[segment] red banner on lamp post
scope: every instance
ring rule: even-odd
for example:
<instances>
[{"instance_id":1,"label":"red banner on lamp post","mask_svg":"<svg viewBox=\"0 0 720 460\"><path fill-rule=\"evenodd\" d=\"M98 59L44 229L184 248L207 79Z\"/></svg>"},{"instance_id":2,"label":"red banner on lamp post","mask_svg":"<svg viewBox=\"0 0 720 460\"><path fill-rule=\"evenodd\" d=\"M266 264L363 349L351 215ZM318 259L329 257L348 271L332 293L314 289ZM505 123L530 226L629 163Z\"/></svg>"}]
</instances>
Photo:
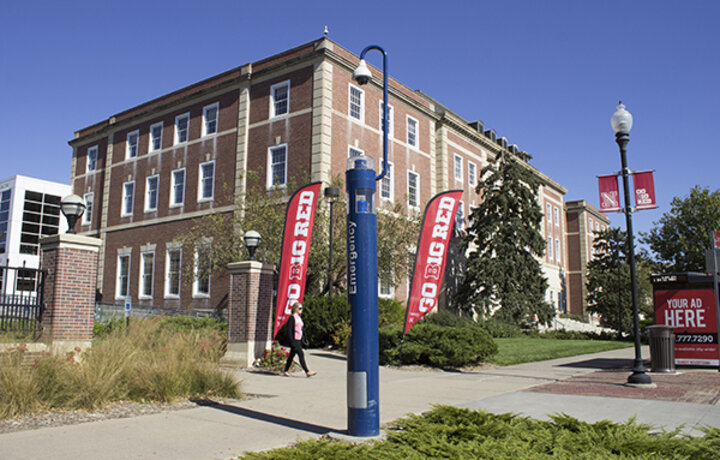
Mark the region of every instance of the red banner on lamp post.
<instances>
[{"instance_id":1,"label":"red banner on lamp post","mask_svg":"<svg viewBox=\"0 0 720 460\"><path fill-rule=\"evenodd\" d=\"M605 212L614 212L621 211L617 175L607 175L605 176L598 176L599 191L600 199L600 211Z\"/></svg>"},{"instance_id":2,"label":"red banner on lamp post","mask_svg":"<svg viewBox=\"0 0 720 460\"><path fill-rule=\"evenodd\" d=\"M411 326L436 307L438 298L442 284L449 244L455 222L457 210L463 191L458 189L441 193L432 198L426 208L419 240L414 268L403 336L407 333Z\"/></svg>"},{"instance_id":3,"label":"red banner on lamp post","mask_svg":"<svg viewBox=\"0 0 720 460\"><path fill-rule=\"evenodd\" d=\"M302 187L295 192L288 203L283 237L277 295L276 310L273 337L275 337L282 326L290 316L292 305L297 302L302 302L304 297L306 274L308 263L310 246L316 207L321 186L320 181Z\"/></svg>"},{"instance_id":4,"label":"red banner on lamp post","mask_svg":"<svg viewBox=\"0 0 720 460\"><path fill-rule=\"evenodd\" d=\"M654 186L653 171L644 171L642 172L637 172L633 173L633 179L635 198L636 210L652 209L657 208Z\"/></svg>"},{"instance_id":5,"label":"red banner on lamp post","mask_svg":"<svg viewBox=\"0 0 720 460\"><path fill-rule=\"evenodd\" d=\"M720 248L720 231L716 230L715 232L714 230L714 239L713 237L714 244L713 248Z\"/></svg>"}]
</instances>

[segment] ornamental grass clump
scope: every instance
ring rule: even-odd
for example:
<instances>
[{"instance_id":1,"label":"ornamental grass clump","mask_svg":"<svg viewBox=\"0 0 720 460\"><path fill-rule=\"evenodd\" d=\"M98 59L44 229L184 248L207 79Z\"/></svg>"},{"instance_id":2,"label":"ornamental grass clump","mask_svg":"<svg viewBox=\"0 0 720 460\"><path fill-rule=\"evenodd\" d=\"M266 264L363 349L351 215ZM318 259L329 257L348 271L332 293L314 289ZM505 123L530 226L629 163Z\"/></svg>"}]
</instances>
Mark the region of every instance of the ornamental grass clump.
<instances>
[{"instance_id":1,"label":"ornamental grass clump","mask_svg":"<svg viewBox=\"0 0 720 460\"><path fill-rule=\"evenodd\" d=\"M44 353L28 362L27 350L21 347L0 355L0 419L11 418L42 410L65 409L94 409L124 400L147 402L170 402L186 398L204 398L219 397L236 398L240 396L239 384L233 376L220 368L219 361L225 346L224 336L211 329L196 331L192 329L176 332L170 328L161 328L162 319L132 321L129 328L121 327L115 328L93 342L93 347L82 353L80 348L59 357Z\"/></svg>"}]
</instances>

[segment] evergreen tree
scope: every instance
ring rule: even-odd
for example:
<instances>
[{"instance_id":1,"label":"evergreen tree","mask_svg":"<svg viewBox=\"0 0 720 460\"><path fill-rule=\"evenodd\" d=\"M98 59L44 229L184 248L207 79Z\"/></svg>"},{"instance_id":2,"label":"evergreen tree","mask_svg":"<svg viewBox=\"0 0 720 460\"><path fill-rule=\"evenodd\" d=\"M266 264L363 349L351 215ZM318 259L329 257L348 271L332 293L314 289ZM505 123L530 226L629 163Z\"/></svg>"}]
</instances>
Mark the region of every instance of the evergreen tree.
<instances>
[{"instance_id":1,"label":"evergreen tree","mask_svg":"<svg viewBox=\"0 0 720 460\"><path fill-rule=\"evenodd\" d=\"M595 232L595 239L593 245L594 255L587 267L588 271L587 284L588 293L587 298L589 312L600 314L600 322L602 326L612 328L622 332L631 332L633 322L632 313L632 303L629 265L627 261L628 255L627 234L616 227L611 227L604 231ZM638 310L647 317L651 317L653 312L652 287L650 281L650 275L652 271L652 265L646 258L636 254L636 279L638 290Z\"/></svg>"},{"instance_id":2,"label":"evergreen tree","mask_svg":"<svg viewBox=\"0 0 720 460\"><path fill-rule=\"evenodd\" d=\"M500 319L515 323L526 321L536 313L541 322L548 323L553 315L552 306L544 300L548 285L543 273L540 261L545 252L545 242L541 232L543 213L537 199L539 181L526 163L530 158L528 154L514 155L504 152L483 169L476 191L482 195L482 203L471 212L468 232L460 247L463 252L469 248L466 276L456 296L457 302L474 311L481 317L486 318L494 313Z\"/></svg>"}]
</instances>

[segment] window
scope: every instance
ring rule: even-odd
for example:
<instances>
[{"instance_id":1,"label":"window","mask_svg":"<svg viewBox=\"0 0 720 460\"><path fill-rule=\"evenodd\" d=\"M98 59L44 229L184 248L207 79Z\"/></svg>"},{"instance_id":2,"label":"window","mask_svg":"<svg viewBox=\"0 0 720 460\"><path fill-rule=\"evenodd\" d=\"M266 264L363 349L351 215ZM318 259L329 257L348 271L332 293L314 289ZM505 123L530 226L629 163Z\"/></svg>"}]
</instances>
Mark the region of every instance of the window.
<instances>
[{"instance_id":1,"label":"window","mask_svg":"<svg viewBox=\"0 0 720 460\"><path fill-rule=\"evenodd\" d=\"M559 209L556 207L554 207L553 212L554 210L553 216L554 214L554 225L558 226L559 224Z\"/></svg>"},{"instance_id":2,"label":"window","mask_svg":"<svg viewBox=\"0 0 720 460\"><path fill-rule=\"evenodd\" d=\"M159 150L162 148L163 121L150 126L149 151L151 152Z\"/></svg>"},{"instance_id":3,"label":"window","mask_svg":"<svg viewBox=\"0 0 720 460\"><path fill-rule=\"evenodd\" d=\"M128 159L136 157L138 153L139 135L139 131L135 130L127 134L126 141L126 159Z\"/></svg>"},{"instance_id":4,"label":"window","mask_svg":"<svg viewBox=\"0 0 720 460\"><path fill-rule=\"evenodd\" d=\"M188 141L188 130L190 117L189 113L185 113L176 117L175 124L175 133L174 144L184 143Z\"/></svg>"},{"instance_id":5,"label":"window","mask_svg":"<svg viewBox=\"0 0 720 460\"><path fill-rule=\"evenodd\" d=\"M561 262L560 243L559 239L555 239L555 257L556 261Z\"/></svg>"},{"instance_id":6,"label":"window","mask_svg":"<svg viewBox=\"0 0 720 460\"><path fill-rule=\"evenodd\" d=\"M408 171L408 203L409 207L416 208L419 206L419 176L416 172Z\"/></svg>"},{"instance_id":7,"label":"window","mask_svg":"<svg viewBox=\"0 0 720 460\"><path fill-rule=\"evenodd\" d=\"M1 192L0 195L0 254L6 253L7 239L7 232L9 217L9 211L11 194L11 190L8 189ZM2 281L3 277L0 271L0 282Z\"/></svg>"},{"instance_id":8,"label":"window","mask_svg":"<svg viewBox=\"0 0 720 460\"><path fill-rule=\"evenodd\" d=\"M387 171L386 175L382 178L380 188L382 198L392 201L393 199L393 172L392 163L388 162L387 167Z\"/></svg>"},{"instance_id":9,"label":"window","mask_svg":"<svg viewBox=\"0 0 720 460\"><path fill-rule=\"evenodd\" d=\"M548 260L553 260L553 239L552 237L548 237L548 243L547 247L548 253Z\"/></svg>"},{"instance_id":10,"label":"window","mask_svg":"<svg viewBox=\"0 0 720 460\"><path fill-rule=\"evenodd\" d=\"M477 186L477 179L476 164L472 162L468 161L468 178L469 186L472 190L473 189Z\"/></svg>"},{"instance_id":11,"label":"window","mask_svg":"<svg viewBox=\"0 0 720 460\"><path fill-rule=\"evenodd\" d=\"M464 206L463 202L461 201L460 200L458 207L455 219L455 224L456 230L460 231L464 230L465 225Z\"/></svg>"},{"instance_id":12,"label":"window","mask_svg":"<svg viewBox=\"0 0 720 460\"><path fill-rule=\"evenodd\" d=\"M593 219L591 218L589 218L589 232L592 233L593 229Z\"/></svg>"},{"instance_id":13,"label":"window","mask_svg":"<svg viewBox=\"0 0 720 460\"><path fill-rule=\"evenodd\" d=\"M140 280L140 285L139 298L152 298L153 294L154 264L155 255L154 251L149 251L141 253Z\"/></svg>"},{"instance_id":14,"label":"window","mask_svg":"<svg viewBox=\"0 0 720 460\"><path fill-rule=\"evenodd\" d=\"M407 142L409 146L417 147L418 143L418 121L414 118L407 116Z\"/></svg>"},{"instance_id":15,"label":"window","mask_svg":"<svg viewBox=\"0 0 720 460\"><path fill-rule=\"evenodd\" d=\"M284 187L287 182L287 144L282 144L282 145L271 147L268 154L267 183L267 188L278 187Z\"/></svg>"},{"instance_id":16,"label":"window","mask_svg":"<svg viewBox=\"0 0 720 460\"><path fill-rule=\"evenodd\" d=\"M270 118L275 117L289 113L289 104L290 82L288 81L271 86L270 111Z\"/></svg>"},{"instance_id":17,"label":"window","mask_svg":"<svg viewBox=\"0 0 720 460\"><path fill-rule=\"evenodd\" d=\"M599 225L597 221L595 223L595 230L596 232L599 231Z\"/></svg>"},{"instance_id":18,"label":"window","mask_svg":"<svg viewBox=\"0 0 720 460\"><path fill-rule=\"evenodd\" d=\"M181 269L182 252L181 248L172 248L167 250L166 264L165 297L175 298L179 297L180 293Z\"/></svg>"},{"instance_id":19,"label":"window","mask_svg":"<svg viewBox=\"0 0 720 460\"><path fill-rule=\"evenodd\" d=\"M462 157L458 155L454 155L454 176L456 181L461 181L463 180L462 165Z\"/></svg>"},{"instance_id":20,"label":"window","mask_svg":"<svg viewBox=\"0 0 720 460\"><path fill-rule=\"evenodd\" d=\"M196 248L195 255L195 279L193 285L193 297L206 297L210 295L211 255L209 243Z\"/></svg>"},{"instance_id":21,"label":"window","mask_svg":"<svg viewBox=\"0 0 720 460\"><path fill-rule=\"evenodd\" d=\"M88 149L87 154L87 172L91 172L97 170L98 150L98 146L93 146Z\"/></svg>"},{"instance_id":22,"label":"window","mask_svg":"<svg viewBox=\"0 0 720 460\"><path fill-rule=\"evenodd\" d=\"M158 175L149 176L146 180L145 208L145 212L153 211L157 210L158 199L159 177Z\"/></svg>"},{"instance_id":23,"label":"window","mask_svg":"<svg viewBox=\"0 0 720 460\"><path fill-rule=\"evenodd\" d=\"M394 286L388 280L380 279L379 282L379 297L389 298L394 296Z\"/></svg>"},{"instance_id":24,"label":"window","mask_svg":"<svg viewBox=\"0 0 720 460\"><path fill-rule=\"evenodd\" d=\"M204 107L203 112L203 117L202 136L205 136L217 133L218 125L218 113L219 107L218 103L214 103L214 104Z\"/></svg>"},{"instance_id":25,"label":"window","mask_svg":"<svg viewBox=\"0 0 720 460\"><path fill-rule=\"evenodd\" d=\"M82 216L81 225L90 225L92 221L93 204L94 198L94 194L92 192L84 194L84 199L86 207L85 211Z\"/></svg>"},{"instance_id":26,"label":"window","mask_svg":"<svg viewBox=\"0 0 720 460\"><path fill-rule=\"evenodd\" d=\"M214 170L215 162L213 161L200 164L198 191L198 201L205 201L212 200L214 195Z\"/></svg>"},{"instance_id":27,"label":"window","mask_svg":"<svg viewBox=\"0 0 720 460\"><path fill-rule=\"evenodd\" d=\"M171 193L170 202L170 207L176 206L180 206L184 204L185 175L185 168L172 171Z\"/></svg>"},{"instance_id":28,"label":"window","mask_svg":"<svg viewBox=\"0 0 720 460\"><path fill-rule=\"evenodd\" d=\"M20 246L19 250L20 254L38 255L39 239L44 236L57 234L59 230L60 220L60 202L61 198L59 196L26 190L23 203L22 226L20 230ZM7 232L9 205L9 192L8 199L2 206L5 210L0 213L0 223L4 222L4 231Z\"/></svg>"},{"instance_id":29,"label":"window","mask_svg":"<svg viewBox=\"0 0 720 460\"><path fill-rule=\"evenodd\" d=\"M349 158L362 155L364 154L363 150L350 146L349 145L348 152L348 156Z\"/></svg>"},{"instance_id":30,"label":"window","mask_svg":"<svg viewBox=\"0 0 720 460\"><path fill-rule=\"evenodd\" d=\"M130 263L130 254L121 254L118 256L117 275L116 298L123 298L129 295L129 285Z\"/></svg>"},{"instance_id":31,"label":"window","mask_svg":"<svg viewBox=\"0 0 720 460\"><path fill-rule=\"evenodd\" d=\"M551 204L547 203L546 206L546 215L548 223L551 223L552 221L552 215L551 211L552 207Z\"/></svg>"},{"instance_id":32,"label":"window","mask_svg":"<svg viewBox=\"0 0 720 460\"><path fill-rule=\"evenodd\" d=\"M364 120L364 92L360 89L350 84L349 97L349 113L350 117L359 120Z\"/></svg>"},{"instance_id":33,"label":"window","mask_svg":"<svg viewBox=\"0 0 720 460\"><path fill-rule=\"evenodd\" d=\"M123 190L122 205L121 216L130 216L133 212L134 186L134 182L130 181L123 184Z\"/></svg>"},{"instance_id":34,"label":"window","mask_svg":"<svg viewBox=\"0 0 720 460\"><path fill-rule=\"evenodd\" d=\"M388 103L388 120L387 124L388 130L388 137L392 137L394 132L393 121L394 118L393 113L393 106ZM383 102L381 99L380 104L380 129L382 132L383 124L383 119L384 113L383 106Z\"/></svg>"}]
</instances>

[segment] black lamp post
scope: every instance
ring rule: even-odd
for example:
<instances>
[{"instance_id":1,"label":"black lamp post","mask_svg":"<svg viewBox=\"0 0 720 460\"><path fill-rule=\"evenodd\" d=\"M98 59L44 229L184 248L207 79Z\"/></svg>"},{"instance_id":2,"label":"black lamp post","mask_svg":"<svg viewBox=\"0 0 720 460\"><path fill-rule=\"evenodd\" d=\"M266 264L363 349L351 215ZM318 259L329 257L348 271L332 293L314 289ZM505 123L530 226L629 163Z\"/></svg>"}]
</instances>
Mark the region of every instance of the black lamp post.
<instances>
[{"instance_id":1,"label":"black lamp post","mask_svg":"<svg viewBox=\"0 0 720 460\"><path fill-rule=\"evenodd\" d=\"M74 226L78 218L80 218L86 209L86 206L82 198L77 195L73 194L65 197L61 200L60 205L62 213L64 214L68 223L68 227L67 234L75 234Z\"/></svg>"},{"instance_id":2,"label":"black lamp post","mask_svg":"<svg viewBox=\"0 0 720 460\"><path fill-rule=\"evenodd\" d=\"M626 110L624 105L620 102L615 113L611 116L611 126L616 135L616 141L620 149L623 181L625 210L628 239L628 251L630 270L632 302L634 326L635 356L633 367L633 374L628 377L628 384L640 386L652 385L652 379L647 375L643 364L640 339L639 316L637 298L637 289L634 253L634 243L632 221L632 210L630 204L630 196L628 180L629 171L626 158L626 147L629 141L629 133L632 127L633 121L632 115Z\"/></svg>"},{"instance_id":3,"label":"black lamp post","mask_svg":"<svg viewBox=\"0 0 720 460\"><path fill-rule=\"evenodd\" d=\"M262 239L261 235L257 231L251 230L244 234L243 241L248 251L249 255L249 260L254 261L255 259L254 257L255 251L259 245Z\"/></svg>"},{"instance_id":4,"label":"black lamp post","mask_svg":"<svg viewBox=\"0 0 720 460\"><path fill-rule=\"evenodd\" d=\"M324 190L324 197L328 200L330 208L329 217L329 254L328 277L328 288L329 296L332 296L333 286L333 278L332 274L333 264L333 223L334 223L333 216L333 209L335 201L339 198L339 189L336 187L326 187Z\"/></svg>"}]
</instances>

